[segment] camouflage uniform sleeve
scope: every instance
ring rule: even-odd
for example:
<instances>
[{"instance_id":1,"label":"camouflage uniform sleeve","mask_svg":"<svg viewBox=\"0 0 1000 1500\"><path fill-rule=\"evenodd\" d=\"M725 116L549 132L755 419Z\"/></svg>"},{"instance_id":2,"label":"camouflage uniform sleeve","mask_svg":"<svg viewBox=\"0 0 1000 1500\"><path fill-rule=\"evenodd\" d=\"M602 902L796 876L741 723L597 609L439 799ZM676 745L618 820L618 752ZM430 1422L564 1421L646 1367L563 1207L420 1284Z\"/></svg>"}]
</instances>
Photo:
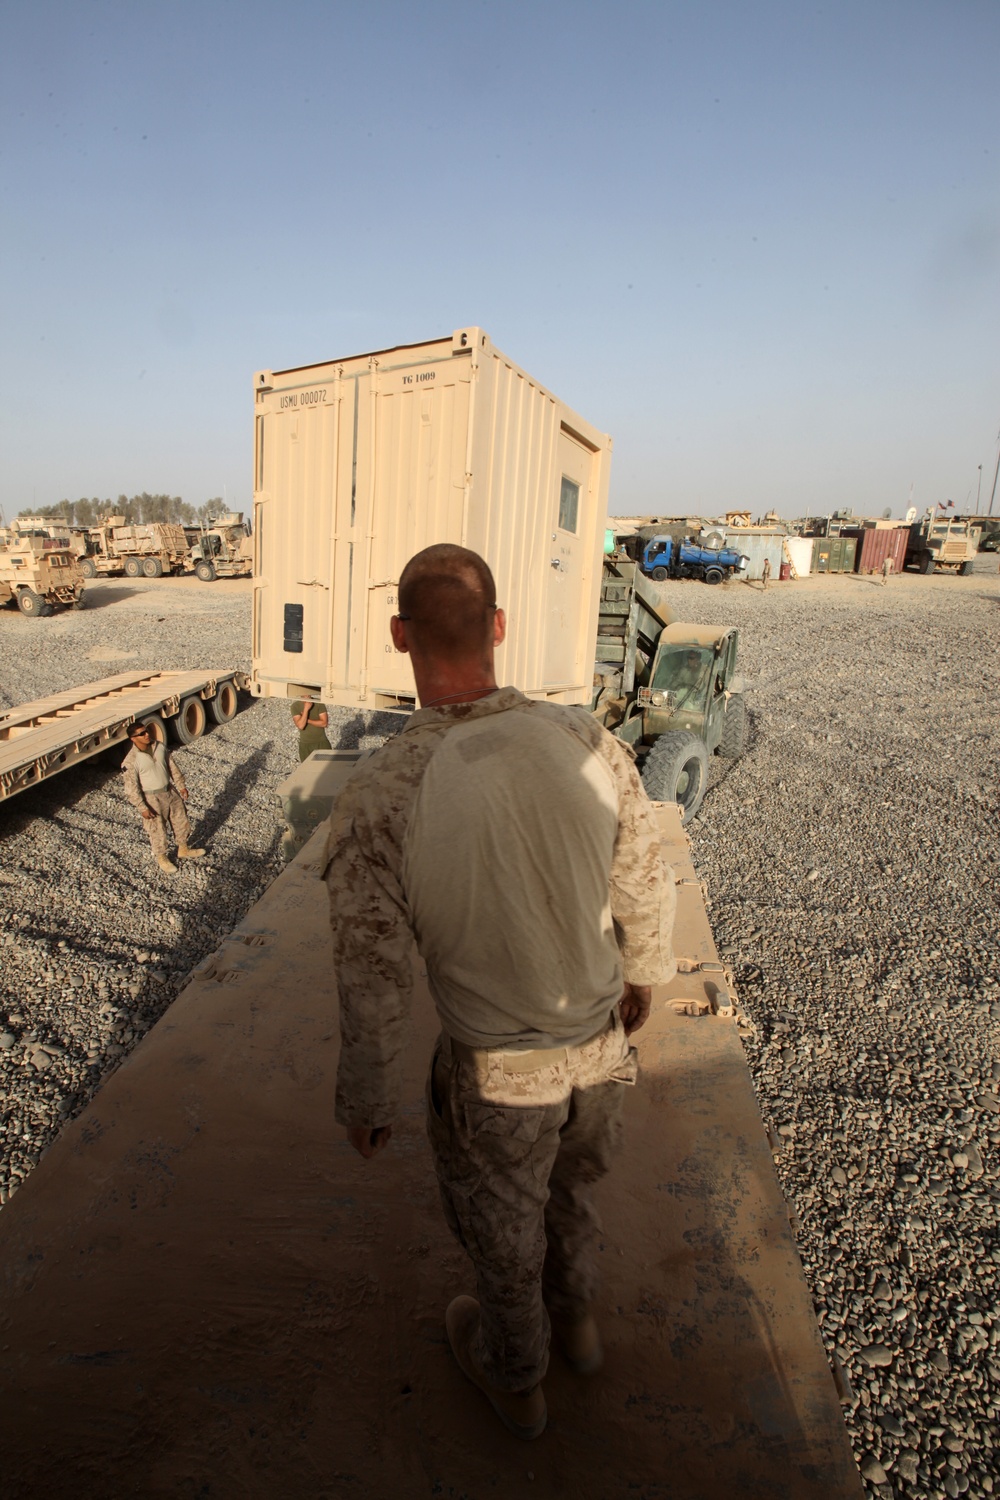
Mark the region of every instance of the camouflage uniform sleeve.
<instances>
[{"instance_id":1,"label":"camouflage uniform sleeve","mask_svg":"<svg viewBox=\"0 0 1000 1500\"><path fill-rule=\"evenodd\" d=\"M677 973L672 940L677 898L672 873L664 862L655 816L632 757L624 745L609 735L603 734L600 750L615 779L619 797L619 824L610 878L611 909L621 952L625 980L638 985L667 983Z\"/></svg>"},{"instance_id":2,"label":"camouflage uniform sleeve","mask_svg":"<svg viewBox=\"0 0 1000 1500\"><path fill-rule=\"evenodd\" d=\"M374 836L370 820L349 803L334 808L328 841L325 877L329 892L335 969L339 994L341 1045L336 1094L336 1120L343 1125L378 1127L391 1123L398 1113L402 1087L403 1055L407 1044L413 979L412 938L408 911L399 879L399 865L383 825L381 838Z\"/></svg>"},{"instance_id":3,"label":"camouflage uniform sleeve","mask_svg":"<svg viewBox=\"0 0 1000 1500\"><path fill-rule=\"evenodd\" d=\"M123 763L122 768L124 775L124 787L126 797L133 806L141 810L147 805L140 786L134 759L134 752L130 751Z\"/></svg>"}]
</instances>

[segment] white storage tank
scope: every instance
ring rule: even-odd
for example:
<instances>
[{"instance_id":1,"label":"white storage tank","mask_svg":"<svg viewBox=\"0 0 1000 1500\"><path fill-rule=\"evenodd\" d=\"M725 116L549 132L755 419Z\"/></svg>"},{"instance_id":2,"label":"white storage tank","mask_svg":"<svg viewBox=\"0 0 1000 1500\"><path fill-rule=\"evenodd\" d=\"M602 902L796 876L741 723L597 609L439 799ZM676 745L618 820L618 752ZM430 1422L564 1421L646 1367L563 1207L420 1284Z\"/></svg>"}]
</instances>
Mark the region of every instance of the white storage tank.
<instances>
[{"instance_id":1,"label":"white storage tank","mask_svg":"<svg viewBox=\"0 0 1000 1500\"><path fill-rule=\"evenodd\" d=\"M255 376L254 612L251 690L258 695L296 697L307 687L326 704L382 709L415 697L409 657L394 650L389 629L401 569L414 553L432 543L455 542L483 554L496 576L499 602L508 614L508 639L497 655L498 680L536 696L569 703L590 702L612 443L496 349L482 329L471 327L434 341Z\"/></svg>"}]
</instances>

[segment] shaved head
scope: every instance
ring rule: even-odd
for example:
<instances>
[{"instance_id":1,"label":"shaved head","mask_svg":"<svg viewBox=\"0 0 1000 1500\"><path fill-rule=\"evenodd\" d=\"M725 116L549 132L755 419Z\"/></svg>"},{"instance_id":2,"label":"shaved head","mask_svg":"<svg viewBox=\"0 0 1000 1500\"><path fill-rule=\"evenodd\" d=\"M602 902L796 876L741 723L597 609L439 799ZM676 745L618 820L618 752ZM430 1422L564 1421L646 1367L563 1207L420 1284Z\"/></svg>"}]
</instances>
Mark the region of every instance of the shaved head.
<instances>
[{"instance_id":1,"label":"shaved head","mask_svg":"<svg viewBox=\"0 0 1000 1500\"><path fill-rule=\"evenodd\" d=\"M492 573L483 559L473 551L456 545L443 543L428 547L411 558L403 570L399 584L399 617L406 622L407 634L413 650L446 663L480 658L492 648L496 604L496 590Z\"/></svg>"}]
</instances>

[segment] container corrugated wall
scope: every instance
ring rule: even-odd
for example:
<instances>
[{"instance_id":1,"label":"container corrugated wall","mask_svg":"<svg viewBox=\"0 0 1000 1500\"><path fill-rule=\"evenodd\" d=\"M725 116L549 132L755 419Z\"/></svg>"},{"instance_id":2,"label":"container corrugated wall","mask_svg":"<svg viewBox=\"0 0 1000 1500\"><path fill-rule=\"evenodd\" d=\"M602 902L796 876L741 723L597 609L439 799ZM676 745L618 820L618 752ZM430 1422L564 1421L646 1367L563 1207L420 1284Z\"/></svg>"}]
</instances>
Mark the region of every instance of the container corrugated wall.
<instances>
[{"instance_id":1,"label":"container corrugated wall","mask_svg":"<svg viewBox=\"0 0 1000 1500\"><path fill-rule=\"evenodd\" d=\"M813 540L812 573L840 573L853 571L857 545L855 537L842 535L830 537L818 537Z\"/></svg>"},{"instance_id":2,"label":"container corrugated wall","mask_svg":"<svg viewBox=\"0 0 1000 1500\"><path fill-rule=\"evenodd\" d=\"M498 654L498 677L534 695L581 703L590 699L611 444L499 352L477 328L425 344L257 377L253 692L294 696L296 685L311 686L329 704L375 707L414 694L409 658L393 649L389 629L400 572L410 555L432 543L450 540L485 555L497 579L498 599L508 613L508 641Z\"/></svg>"},{"instance_id":3,"label":"container corrugated wall","mask_svg":"<svg viewBox=\"0 0 1000 1500\"><path fill-rule=\"evenodd\" d=\"M730 529L726 534L726 546L730 547L749 558L747 569L743 577L750 580L760 580L763 576L763 566L765 558L770 560L772 578L777 581L783 556L784 533L767 530L741 528Z\"/></svg>"},{"instance_id":4,"label":"container corrugated wall","mask_svg":"<svg viewBox=\"0 0 1000 1500\"><path fill-rule=\"evenodd\" d=\"M909 527L883 527L865 526L852 533L856 540L857 546L855 569L860 574L881 574L886 557L891 557L893 572L903 571L909 533Z\"/></svg>"}]
</instances>

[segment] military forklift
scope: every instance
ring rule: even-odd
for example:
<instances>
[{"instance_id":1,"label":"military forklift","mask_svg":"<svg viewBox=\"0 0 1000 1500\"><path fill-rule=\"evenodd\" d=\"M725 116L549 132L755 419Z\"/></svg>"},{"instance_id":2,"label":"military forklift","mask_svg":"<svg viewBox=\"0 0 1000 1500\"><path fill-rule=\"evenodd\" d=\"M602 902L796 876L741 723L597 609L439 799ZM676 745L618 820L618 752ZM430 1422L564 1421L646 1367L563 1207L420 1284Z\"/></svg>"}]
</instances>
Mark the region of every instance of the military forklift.
<instances>
[{"instance_id":1,"label":"military forklift","mask_svg":"<svg viewBox=\"0 0 1000 1500\"><path fill-rule=\"evenodd\" d=\"M716 627L678 622L636 563L619 554L604 560L596 655L593 710L608 731L634 746L642 779L651 800L678 802L684 823L690 822L699 811L707 786L710 754L733 760L745 749L747 726L743 679L737 674L738 631L731 627Z\"/></svg>"}]
</instances>

